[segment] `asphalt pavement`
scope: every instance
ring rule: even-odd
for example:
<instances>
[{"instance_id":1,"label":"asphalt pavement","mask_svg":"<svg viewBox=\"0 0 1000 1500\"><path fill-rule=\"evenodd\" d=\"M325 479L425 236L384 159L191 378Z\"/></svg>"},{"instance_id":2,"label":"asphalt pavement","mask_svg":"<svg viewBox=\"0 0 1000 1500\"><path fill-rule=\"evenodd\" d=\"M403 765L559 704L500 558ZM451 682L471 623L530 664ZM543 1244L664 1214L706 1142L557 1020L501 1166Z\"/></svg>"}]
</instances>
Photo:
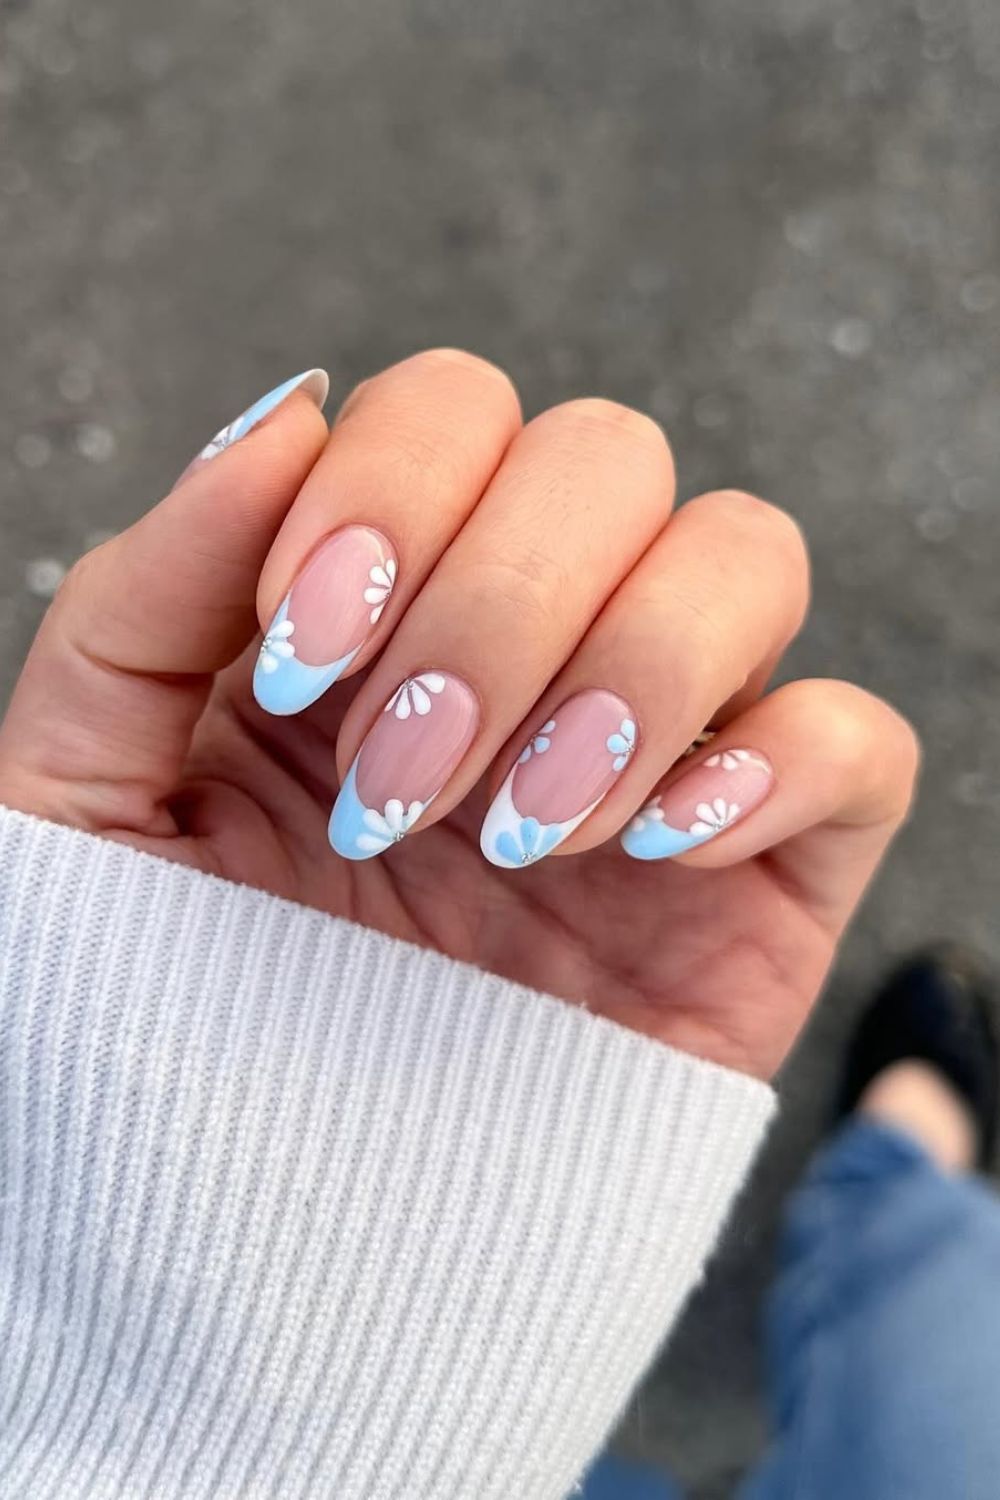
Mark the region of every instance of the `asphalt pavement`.
<instances>
[{"instance_id":1,"label":"asphalt pavement","mask_svg":"<svg viewBox=\"0 0 1000 1500\"><path fill-rule=\"evenodd\" d=\"M710 1278L623 1428L622 1446L675 1467L699 1500L722 1495L763 1439L757 1327L778 1209L819 1131L840 1042L868 983L890 957L935 934L973 942L1000 962L1000 692L1000 482L1000 228L996 175L1000 134L1000 9L994 0L761 0L576 0L486 3L300 0L102 0L3 0L0 28L0 701L10 686L48 598L75 557L145 509L216 429L278 380L313 363L328 366L337 396L383 364L427 344L462 344L496 359L516 377L529 413L576 394L603 394L641 407L665 424L675 448L682 496L729 484L768 496L799 518L814 552L815 609L782 674L848 676L894 701L920 726L927 761L917 811L850 936L813 1027L782 1079L785 1115Z\"/></svg>"}]
</instances>

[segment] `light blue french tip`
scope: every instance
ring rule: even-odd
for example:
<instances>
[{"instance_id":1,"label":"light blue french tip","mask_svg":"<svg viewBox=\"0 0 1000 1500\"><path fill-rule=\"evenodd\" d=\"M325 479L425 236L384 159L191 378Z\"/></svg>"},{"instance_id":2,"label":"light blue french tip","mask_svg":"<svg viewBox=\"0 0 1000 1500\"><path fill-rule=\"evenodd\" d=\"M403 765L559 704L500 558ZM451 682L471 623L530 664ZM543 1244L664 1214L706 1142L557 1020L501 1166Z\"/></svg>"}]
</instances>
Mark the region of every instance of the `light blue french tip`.
<instances>
[{"instance_id":1,"label":"light blue french tip","mask_svg":"<svg viewBox=\"0 0 1000 1500\"><path fill-rule=\"evenodd\" d=\"M620 838L621 846L630 857L638 860L655 861L677 856L706 841L706 837L693 835L639 813L626 828Z\"/></svg>"},{"instance_id":2,"label":"light blue french tip","mask_svg":"<svg viewBox=\"0 0 1000 1500\"><path fill-rule=\"evenodd\" d=\"M356 788L356 771L357 761L354 762L340 790L331 813L328 826L328 836L331 847L341 857L355 861L366 860L382 853L384 849L360 847L359 842L368 832L364 820L366 810L359 798ZM387 841L385 848L391 847Z\"/></svg>"},{"instance_id":3,"label":"light blue french tip","mask_svg":"<svg viewBox=\"0 0 1000 1500\"><path fill-rule=\"evenodd\" d=\"M356 772L358 761L357 757L341 788L333 808L328 825L328 839L333 850L342 857L354 861L366 860L384 853L405 836L434 798L430 797L426 803L414 801L407 808L398 799L391 799L383 811L367 807L361 802L356 785Z\"/></svg>"},{"instance_id":4,"label":"light blue french tip","mask_svg":"<svg viewBox=\"0 0 1000 1500\"><path fill-rule=\"evenodd\" d=\"M287 380L259 399L213 438L198 456L204 460L213 458L247 434L294 392L300 390L309 397L321 411L329 393L330 380L327 372L318 367L301 373Z\"/></svg>"},{"instance_id":5,"label":"light blue french tip","mask_svg":"<svg viewBox=\"0 0 1000 1500\"><path fill-rule=\"evenodd\" d=\"M313 666L299 661L281 629L287 618L290 599L288 595L272 621L261 645L253 675L253 694L259 706L269 713L280 716L297 714L319 699L334 682L348 669L360 650L359 645L337 661L320 666Z\"/></svg>"}]
</instances>

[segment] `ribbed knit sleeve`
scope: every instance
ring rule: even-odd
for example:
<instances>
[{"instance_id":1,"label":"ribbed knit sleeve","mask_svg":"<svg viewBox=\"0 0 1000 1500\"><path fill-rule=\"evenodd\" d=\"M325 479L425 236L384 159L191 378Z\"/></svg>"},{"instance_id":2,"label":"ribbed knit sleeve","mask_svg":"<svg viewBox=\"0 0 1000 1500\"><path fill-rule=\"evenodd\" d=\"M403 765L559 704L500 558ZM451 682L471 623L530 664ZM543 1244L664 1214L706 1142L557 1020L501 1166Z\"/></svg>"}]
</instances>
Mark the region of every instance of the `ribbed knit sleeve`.
<instances>
[{"instance_id":1,"label":"ribbed knit sleeve","mask_svg":"<svg viewBox=\"0 0 1000 1500\"><path fill-rule=\"evenodd\" d=\"M682 1055L563 1003L410 945L99 839L0 810L0 1496L19 1500L562 1500L602 1442L697 1279L772 1111L771 1091L754 1081Z\"/></svg>"}]
</instances>

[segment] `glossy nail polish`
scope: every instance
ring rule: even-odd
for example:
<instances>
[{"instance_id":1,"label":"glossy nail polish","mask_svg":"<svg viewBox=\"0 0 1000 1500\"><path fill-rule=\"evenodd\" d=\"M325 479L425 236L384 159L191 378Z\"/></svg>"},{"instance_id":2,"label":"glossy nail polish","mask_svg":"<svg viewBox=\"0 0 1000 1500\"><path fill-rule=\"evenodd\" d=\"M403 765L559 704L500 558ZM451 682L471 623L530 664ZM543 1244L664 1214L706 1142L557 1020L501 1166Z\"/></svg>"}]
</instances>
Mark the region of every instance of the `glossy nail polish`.
<instances>
[{"instance_id":1,"label":"glossy nail polish","mask_svg":"<svg viewBox=\"0 0 1000 1500\"><path fill-rule=\"evenodd\" d=\"M331 845L338 854L351 860L363 860L381 854L405 837L448 780L470 746L479 725L480 713L478 698L466 682L450 673L428 670L406 679L397 689L370 730L342 786L330 818L328 832Z\"/></svg>"},{"instance_id":2,"label":"glossy nail polish","mask_svg":"<svg viewBox=\"0 0 1000 1500\"><path fill-rule=\"evenodd\" d=\"M767 758L757 751L733 747L711 753L653 799L632 820L621 836L621 845L633 859L656 860L678 855L709 841L749 813L765 799L774 784L774 772Z\"/></svg>"},{"instance_id":3,"label":"glossy nail polish","mask_svg":"<svg viewBox=\"0 0 1000 1500\"><path fill-rule=\"evenodd\" d=\"M302 373L286 381L259 399L232 422L218 432L198 455L199 460L208 461L215 457L247 434L294 392L300 389L313 400L318 408L322 409L329 391L329 377L324 370L317 368Z\"/></svg>"},{"instance_id":4,"label":"glossy nail polish","mask_svg":"<svg viewBox=\"0 0 1000 1500\"><path fill-rule=\"evenodd\" d=\"M489 807L481 832L481 848L488 861L505 868L520 868L540 860L569 836L605 797L624 770L636 748L638 732L634 712L623 699L608 690L587 689L566 700L532 736Z\"/></svg>"},{"instance_id":5,"label":"glossy nail polish","mask_svg":"<svg viewBox=\"0 0 1000 1500\"><path fill-rule=\"evenodd\" d=\"M329 377L323 369L315 368L292 377L259 399L213 437L190 463L177 480L177 486L191 474L216 457L245 436L295 391L302 390L321 410L329 393Z\"/></svg>"},{"instance_id":6,"label":"glossy nail polish","mask_svg":"<svg viewBox=\"0 0 1000 1500\"><path fill-rule=\"evenodd\" d=\"M395 587L398 561L390 544L380 532L363 525L350 525L331 534L318 545L292 585L264 636L254 671L253 688L258 704L273 715L295 714L316 700L345 672L374 631Z\"/></svg>"}]
</instances>

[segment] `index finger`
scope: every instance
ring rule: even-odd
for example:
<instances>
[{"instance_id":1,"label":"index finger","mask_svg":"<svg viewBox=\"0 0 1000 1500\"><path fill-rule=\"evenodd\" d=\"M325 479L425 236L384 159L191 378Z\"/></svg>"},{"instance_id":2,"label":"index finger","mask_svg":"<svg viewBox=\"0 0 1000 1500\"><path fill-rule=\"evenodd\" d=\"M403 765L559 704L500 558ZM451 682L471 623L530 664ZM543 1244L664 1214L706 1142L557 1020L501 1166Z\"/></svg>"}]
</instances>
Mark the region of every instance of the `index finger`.
<instances>
[{"instance_id":1,"label":"index finger","mask_svg":"<svg viewBox=\"0 0 1000 1500\"><path fill-rule=\"evenodd\" d=\"M478 502L521 424L519 401L508 376L487 361L457 350L432 350L407 359L360 386L344 408L326 447L286 518L261 574L257 608L266 633L253 678L257 703L273 714L295 714L317 700L337 679L365 664L380 648L441 555Z\"/></svg>"}]
</instances>

